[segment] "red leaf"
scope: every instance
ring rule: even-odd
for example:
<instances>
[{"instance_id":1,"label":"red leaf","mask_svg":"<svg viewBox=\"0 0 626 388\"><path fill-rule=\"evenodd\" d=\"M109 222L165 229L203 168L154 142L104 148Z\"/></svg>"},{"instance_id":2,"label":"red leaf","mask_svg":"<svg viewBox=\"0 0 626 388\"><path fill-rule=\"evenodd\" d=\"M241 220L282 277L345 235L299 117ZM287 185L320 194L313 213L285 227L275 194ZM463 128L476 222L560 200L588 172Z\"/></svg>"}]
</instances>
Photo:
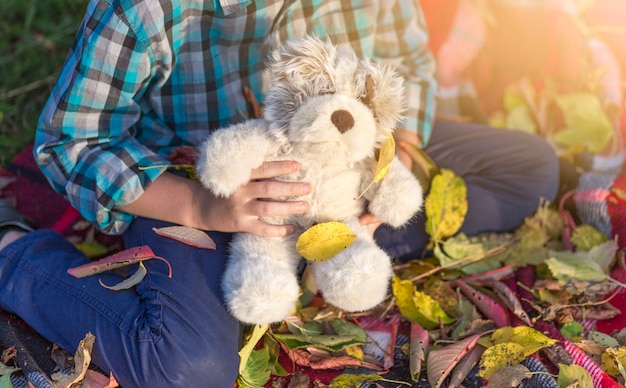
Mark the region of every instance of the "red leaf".
<instances>
[{"instance_id":1,"label":"red leaf","mask_svg":"<svg viewBox=\"0 0 626 388\"><path fill-rule=\"evenodd\" d=\"M172 269L170 263L165 259L155 255L149 246L145 245L127 249L93 262L88 263L80 266L68 269L67 272L71 275L77 278L82 278L114 269L119 268L148 259L158 259L163 261L168 265L170 278L172 275Z\"/></svg>"},{"instance_id":2,"label":"red leaf","mask_svg":"<svg viewBox=\"0 0 626 388\"><path fill-rule=\"evenodd\" d=\"M488 318L492 320L497 327L504 327L509 325L509 317L506 311L498 302L458 279L453 283L459 287L464 295L473 302L474 305Z\"/></svg>"},{"instance_id":3,"label":"red leaf","mask_svg":"<svg viewBox=\"0 0 626 388\"><path fill-rule=\"evenodd\" d=\"M532 327L533 325L529 317L523 308L520 301L512 290L503 283L496 281L491 284L491 286L498 296L507 307L512 311L514 315L518 318L525 324Z\"/></svg>"},{"instance_id":4,"label":"red leaf","mask_svg":"<svg viewBox=\"0 0 626 388\"><path fill-rule=\"evenodd\" d=\"M505 265L496 269L488 271L483 273L479 273L474 275L465 276L461 278L464 282L476 285L483 285L488 284L492 282L507 278L515 274L513 267L509 265Z\"/></svg>"},{"instance_id":5,"label":"red leaf","mask_svg":"<svg viewBox=\"0 0 626 388\"><path fill-rule=\"evenodd\" d=\"M441 387L441 385L454 368L459 362L470 350L474 348L481 334L476 334L455 343L439 349L435 349L429 352L427 359L427 370L428 380L433 388Z\"/></svg>"},{"instance_id":6,"label":"red leaf","mask_svg":"<svg viewBox=\"0 0 626 388\"><path fill-rule=\"evenodd\" d=\"M426 349L428 349L429 343L429 332L416 322L411 322L410 333L410 375L413 381L417 382L419 379L422 363L425 359Z\"/></svg>"},{"instance_id":7,"label":"red leaf","mask_svg":"<svg viewBox=\"0 0 626 388\"><path fill-rule=\"evenodd\" d=\"M469 374L480 359L485 349L481 346L476 346L470 350L466 356L462 358L452 372L448 388L452 388L461 387L461 385L465 379Z\"/></svg>"}]
</instances>

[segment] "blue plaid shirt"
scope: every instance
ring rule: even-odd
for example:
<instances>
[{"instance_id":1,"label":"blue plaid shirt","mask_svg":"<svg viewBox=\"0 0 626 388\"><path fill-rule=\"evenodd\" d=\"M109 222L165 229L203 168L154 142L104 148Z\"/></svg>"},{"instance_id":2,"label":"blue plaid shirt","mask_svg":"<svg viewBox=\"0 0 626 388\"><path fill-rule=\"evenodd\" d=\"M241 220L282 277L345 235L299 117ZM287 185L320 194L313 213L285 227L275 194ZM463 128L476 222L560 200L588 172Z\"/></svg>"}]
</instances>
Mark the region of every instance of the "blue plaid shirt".
<instances>
[{"instance_id":1,"label":"blue plaid shirt","mask_svg":"<svg viewBox=\"0 0 626 388\"><path fill-rule=\"evenodd\" d=\"M140 168L168 163L164 158L175 148L182 145L199 145L210 130L243 120L250 115L250 107L243 95L243 87L248 86L261 102L264 89L264 61L268 53L286 40L309 34L330 38L335 44L350 45L363 57L379 58L394 65L405 78L409 105L404 129L418 133L424 145L429 139L434 114L435 86L433 60L427 49L427 35L422 13L415 0L287 0L283 1L221 0L206 1L196 0L92 0L57 83L39 121L35 142L35 158L55 190L64 195L83 216L107 233L122 233L133 217L113 208L137 200L148 185L163 172L164 168Z\"/></svg>"}]
</instances>

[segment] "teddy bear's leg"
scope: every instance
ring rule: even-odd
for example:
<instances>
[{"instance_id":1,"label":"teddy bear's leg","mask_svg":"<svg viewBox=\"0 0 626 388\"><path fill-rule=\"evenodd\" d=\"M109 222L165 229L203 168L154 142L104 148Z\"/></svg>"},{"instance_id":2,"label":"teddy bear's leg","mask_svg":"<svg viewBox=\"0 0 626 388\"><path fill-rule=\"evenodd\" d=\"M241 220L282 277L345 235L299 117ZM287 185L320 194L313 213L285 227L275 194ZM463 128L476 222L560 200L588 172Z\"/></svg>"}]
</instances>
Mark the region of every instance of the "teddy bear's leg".
<instances>
[{"instance_id":1,"label":"teddy bear's leg","mask_svg":"<svg viewBox=\"0 0 626 388\"><path fill-rule=\"evenodd\" d=\"M323 262L317 262L313 264L313 271L319 289L322 293L326 301L346 311L352 312L363 311L373 308L384 300L388 293L390 280L392 273L391 259L384 251L377 246L370 233L357 222L347 224L357 236L352 244L332 258Z\"/></svg>"},{"instance_id":2,"label":"teddy bear's leg","mask_svg":"<svg viewBox=\"0 0 626 388\"><path fill-rule=\"evenodd\" d=\"M242 322L250 324L262 324L280 322L294 310L300 291L297 275L298 264L302 258L295 252L295 237L273 238L261 237L246 233L237 233L231 245L230 258L227 264L222 285L227 305L232 315Z\"/></svg>"}]
</instances>

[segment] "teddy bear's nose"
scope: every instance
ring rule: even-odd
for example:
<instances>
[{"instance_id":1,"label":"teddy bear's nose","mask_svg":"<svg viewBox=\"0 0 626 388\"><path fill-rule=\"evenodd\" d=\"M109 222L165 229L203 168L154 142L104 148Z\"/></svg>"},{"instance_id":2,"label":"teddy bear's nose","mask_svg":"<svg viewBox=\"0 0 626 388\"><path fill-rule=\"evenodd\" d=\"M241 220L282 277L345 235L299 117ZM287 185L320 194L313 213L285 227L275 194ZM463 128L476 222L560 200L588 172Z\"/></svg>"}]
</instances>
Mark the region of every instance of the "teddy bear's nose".
<instances>
[{"instance_id":1,"label":"teddy bear's nose","mask_svg":"<svg viewBox=\"0 0 626 388\"><path fill-rule=\"evenodd\" d=\"M333 112L331 116L331 120L340 133L344 133L349 130L354 126L355 122L353 117L348 111L344 110L338 110Z\"/></svg>"}]
</instances>

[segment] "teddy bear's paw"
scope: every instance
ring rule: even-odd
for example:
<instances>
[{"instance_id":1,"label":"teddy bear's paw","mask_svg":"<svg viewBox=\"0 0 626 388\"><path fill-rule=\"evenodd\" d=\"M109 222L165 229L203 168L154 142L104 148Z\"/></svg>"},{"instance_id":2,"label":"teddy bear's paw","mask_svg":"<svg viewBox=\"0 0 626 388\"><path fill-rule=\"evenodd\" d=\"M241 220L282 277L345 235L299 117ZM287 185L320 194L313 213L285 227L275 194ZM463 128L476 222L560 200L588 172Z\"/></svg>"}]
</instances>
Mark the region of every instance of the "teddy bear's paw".
<instances>
[{"instance_id":1,"label":"teddy bear's paw","mask_svg":"<svg viewBox=\"0 0 626 388\"><path fill-rule=\"evenodd\" d=\"M201 183L215 194L224 197L228 197L241 186L249 181L252 169L261 166L266 156L266 152L270 145L263 122L256 120L246 122L217 130L210 135L199 148L198 160L196 164L196 172Z\"/></svg>"},{"instance_id":2,"label":"teddy bear's paw","mask_svg":"<svg viewBox=\"0 0 626 388\"><path fill-rule=\"evenodd\" d=\"M392 273L391 260L387 254L370 241L361 239L357 239L350 247L328 260L314 264L313 269L317 284L326 301L348 312L356 312L368 310L380 304L387 296L389 289L389 284Z\"/></svg>"},{"instance_id":3,"label":"teddy bear's paw","mask_svg":"<svg viewBox=\"0 0 626 388\"><path fill-rule=\"evenodd\" d=\"M268 324L281 321L294 311L300 290L296 277L287 271L275 271L271 274L271 278L264 277L254 271L246 275L245 271L238 273L229 272L225 274L223 285L227 305L232 315L241 322L248 324Z\"/></svg>"},{"instance_id":4,"label":"teddy bear's paw","mask_svg":"<svg viewBox=\"0 0 626 388\"><path fill-rule=\"evenodd\" d=\"M386 177L382 180L375 197L370 202L368 207L369 211L385 223L394 227L401 227L411 220L421 209L423 204L423 191L421 186L409 170L405 168L397 158L393 162L392 167Z\"/></svg>"}]
</instances>

